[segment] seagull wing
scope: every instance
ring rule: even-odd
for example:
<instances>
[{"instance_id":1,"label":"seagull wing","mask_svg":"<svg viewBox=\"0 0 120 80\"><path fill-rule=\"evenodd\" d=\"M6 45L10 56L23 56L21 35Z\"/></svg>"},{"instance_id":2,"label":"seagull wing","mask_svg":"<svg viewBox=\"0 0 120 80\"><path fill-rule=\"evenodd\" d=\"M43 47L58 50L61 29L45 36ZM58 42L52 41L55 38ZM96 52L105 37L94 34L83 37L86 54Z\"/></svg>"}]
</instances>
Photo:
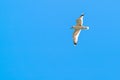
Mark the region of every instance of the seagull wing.
<instances>
[{"instance_id":1,"label":"seagull wing","mask_svg":"<svg viewBox=\"0 0 120 80\"><path fill-rule=\"evenodd\" d=\"M79 29L80 30L75 30L73 34L73 39L74 45L77 45L79 35L81 30Z\"/></svg>"},{"instance_id":2,"label":"seagull wing","mask_svg":"<svg viewBox=\"0 0 120 80\"><path fill-rule=\"evenodd\" d=\"M76 20L77 26L82 26L83 24L83 18L84 14L83 14Z\"/></svg>"}]
</instances>

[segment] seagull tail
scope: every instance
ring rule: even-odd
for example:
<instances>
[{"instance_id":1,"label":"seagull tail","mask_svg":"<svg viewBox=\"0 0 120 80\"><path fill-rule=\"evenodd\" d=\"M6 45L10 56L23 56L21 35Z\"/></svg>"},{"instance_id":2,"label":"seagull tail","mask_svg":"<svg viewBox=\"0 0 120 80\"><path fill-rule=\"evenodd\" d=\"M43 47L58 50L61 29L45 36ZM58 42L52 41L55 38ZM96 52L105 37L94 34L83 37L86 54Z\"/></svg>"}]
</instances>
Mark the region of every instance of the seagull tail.
<instances>
[{"instance_id":1,"label":"seagull tail","mask_svg":"<svg viewBox=\"0 0 120 80\"><path fill-rule=\"evenodd\" d=\"M75 27L73 26L69 29L73 29Z\"/></svg>"}]
</instances>

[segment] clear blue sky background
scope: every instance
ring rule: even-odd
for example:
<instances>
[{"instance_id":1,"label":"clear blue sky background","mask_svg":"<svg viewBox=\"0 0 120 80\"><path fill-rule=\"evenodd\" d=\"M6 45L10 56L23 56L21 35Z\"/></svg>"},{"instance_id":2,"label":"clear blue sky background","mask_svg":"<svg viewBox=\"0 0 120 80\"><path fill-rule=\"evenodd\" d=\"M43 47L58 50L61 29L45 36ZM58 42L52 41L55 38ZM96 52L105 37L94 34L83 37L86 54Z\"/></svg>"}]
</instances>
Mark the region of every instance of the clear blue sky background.
<instances>
[{"instance_id":1,"label":"clear blue sky background","mask_svg":"<svg viewBox=\"0 0 120 80\"><path fill-rule=\"evenodd\" d=\"M120 80L120 0L1 0L0 3L0 80ZM70 29L71 26L76 24L76 20L83 12L85 13L84 20L84 25L88 25L91 29L87 31L82 31L79 37L79 41L76 47L73 46L72 36L73 30Z\"/></svg>"}]
</instances>

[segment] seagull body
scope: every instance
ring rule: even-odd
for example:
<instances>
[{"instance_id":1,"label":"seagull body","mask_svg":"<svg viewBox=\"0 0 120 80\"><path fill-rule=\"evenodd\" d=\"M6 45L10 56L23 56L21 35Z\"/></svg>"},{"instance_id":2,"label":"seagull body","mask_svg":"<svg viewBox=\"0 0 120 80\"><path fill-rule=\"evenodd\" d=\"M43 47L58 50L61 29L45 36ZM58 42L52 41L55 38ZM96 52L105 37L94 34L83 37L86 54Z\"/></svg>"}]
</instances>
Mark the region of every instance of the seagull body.
<instances>
[{"instance_id":1,"label":"seagull body","mask_svg":"<svg viewBox=\"0 0 120 80\"><path fill-rule=\"evenodd\" d=\"M84 14L82 14L76 21L77 25L76 23L76 26L72 26L72 28L75 30L73 34L73 39L74 45L77 45L79 35L82 29L83 30L88 30L90 28L87 26L83 26L83 18Z\"/></svg>"}]
</instances>

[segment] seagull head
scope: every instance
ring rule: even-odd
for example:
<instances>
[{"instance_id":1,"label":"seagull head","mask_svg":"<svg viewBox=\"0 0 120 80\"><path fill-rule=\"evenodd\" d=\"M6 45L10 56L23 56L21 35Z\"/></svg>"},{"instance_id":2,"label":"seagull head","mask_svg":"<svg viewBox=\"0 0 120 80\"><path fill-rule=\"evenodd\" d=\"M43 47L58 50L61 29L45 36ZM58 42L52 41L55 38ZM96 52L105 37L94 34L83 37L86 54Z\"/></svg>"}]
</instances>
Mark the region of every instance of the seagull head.
<instances>
[{"instance_id":1,"label":"seagull head","mask_svg":"<svg viewBox=\"0 0 120 80\"><path fill-rule=\"evenodd\" d=\"M87 30L89 30L89 27L86 27Z\"/></svg>"},{"instance_id":2,"label":"seagull head","mask_svg":"<svg viewBox=\"0 0 120 80\"><path fill-rule=\"evenodd\" d=\"M81 28L84 30L89 30L89 27L87 26Z\"/></svg>"}]
</instances>

